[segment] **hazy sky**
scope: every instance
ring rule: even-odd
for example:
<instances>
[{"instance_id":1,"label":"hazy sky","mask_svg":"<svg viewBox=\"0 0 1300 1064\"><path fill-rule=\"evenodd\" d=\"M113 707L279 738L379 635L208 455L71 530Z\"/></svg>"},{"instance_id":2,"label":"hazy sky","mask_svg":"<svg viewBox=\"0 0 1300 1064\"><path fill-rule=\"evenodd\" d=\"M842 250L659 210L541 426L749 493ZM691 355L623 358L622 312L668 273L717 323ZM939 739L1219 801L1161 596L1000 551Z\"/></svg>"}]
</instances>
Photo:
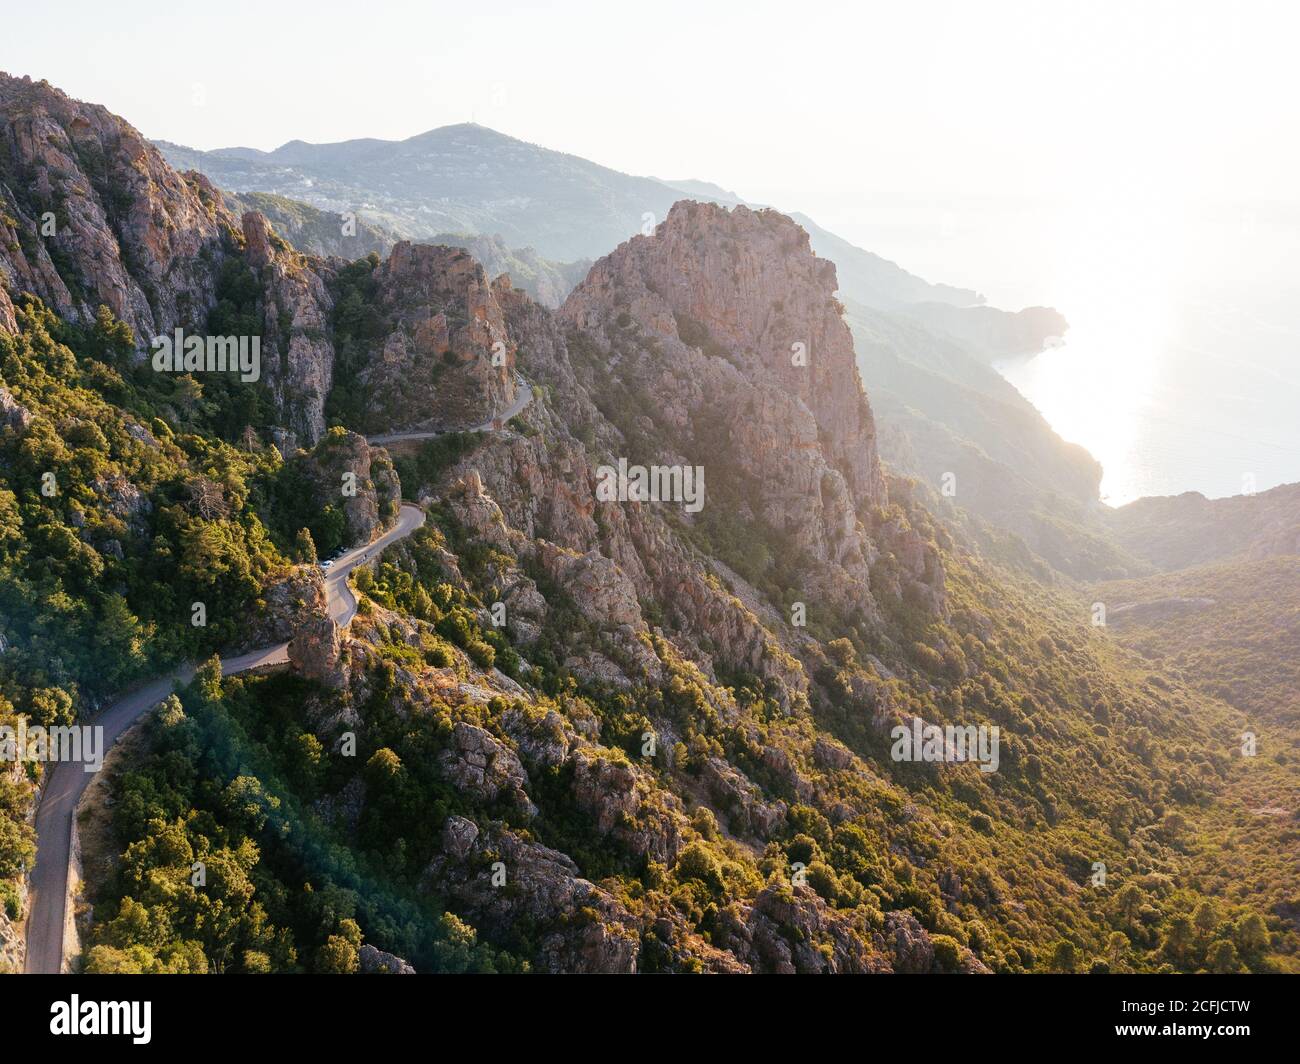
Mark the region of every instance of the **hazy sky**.
<instances>
[{"instance_id":1,"label":"hazy sky","mask_svg":"<svg viewBox=\"0 0 1300 1064\"><path fill-rule=\"evenodd\" d=\"M507 133L635 173L711 179L751 199L801 210L849 230L875 206L1075 197L1291 199L1300 185L1300 94L1294 49L1300 17L1288 4L1115 3L681 3L367 2L177 4L95 0L18 6L5 12L0 69L37 76L124 115L146 134L207 148L239 144L270 149L289 139L400 138L469 118Z\"/></svg>"}]
</instances>

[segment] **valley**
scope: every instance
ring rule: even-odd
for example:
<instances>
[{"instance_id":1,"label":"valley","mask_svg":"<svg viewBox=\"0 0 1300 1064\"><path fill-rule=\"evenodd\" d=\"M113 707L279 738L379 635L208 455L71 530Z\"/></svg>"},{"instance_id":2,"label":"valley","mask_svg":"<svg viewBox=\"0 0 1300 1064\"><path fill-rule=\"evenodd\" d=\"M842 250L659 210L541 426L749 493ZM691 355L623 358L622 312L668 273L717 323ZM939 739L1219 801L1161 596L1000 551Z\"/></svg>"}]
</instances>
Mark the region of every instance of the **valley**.
<instances>
[{"instance_id":1,"label":"valley","mask_svg":"<svg viewBox=\"0 0 1300 1064\"><path fill-rule=\"evenodd\" d=\"M1243 499L1155 498L1113 512L1098 502L1101 470L989 367L997 352L1038 347L1065 326L1056 311L984 308L972 292L926 282L798 218L701 188L624 175L474 126L445 127L413 139L202 152L149 142L125 120L41 82L0 74L0 722L100 723L112 737L140 717L139 746L106 775L112 854L89 878L76 971L107 973L585 972L851 973L1294 972L1300 965L1294 581L1297 536L1289 486ZM0 961L14 970L58 970L72 804L86 783L80 765L13 764L0 771ZM259 377L153 372L149 341L172 331L259 340ZM665 470L663 491L600 490L612 470ZM532 288L486 259L520 262Z\"/></svg>"}]
</instances>

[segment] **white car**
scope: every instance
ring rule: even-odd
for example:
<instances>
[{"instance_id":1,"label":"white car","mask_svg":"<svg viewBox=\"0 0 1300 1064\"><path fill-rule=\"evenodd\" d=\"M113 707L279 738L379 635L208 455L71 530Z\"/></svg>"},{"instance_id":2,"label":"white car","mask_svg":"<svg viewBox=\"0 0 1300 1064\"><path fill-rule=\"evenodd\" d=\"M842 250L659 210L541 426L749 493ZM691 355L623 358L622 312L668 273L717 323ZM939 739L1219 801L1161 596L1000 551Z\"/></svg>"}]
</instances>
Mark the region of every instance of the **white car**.
<instances>
[{"instance_id":1,"label":"white car","mask_svg":"<svg viewBox=\"0 0 1300 1064\"><path fill-rule=\"evenodd\" d=\"M321 570L328 570L334 565L334 561L331 559L327 559L319 563Z\"/></svg>"}]
</instances>

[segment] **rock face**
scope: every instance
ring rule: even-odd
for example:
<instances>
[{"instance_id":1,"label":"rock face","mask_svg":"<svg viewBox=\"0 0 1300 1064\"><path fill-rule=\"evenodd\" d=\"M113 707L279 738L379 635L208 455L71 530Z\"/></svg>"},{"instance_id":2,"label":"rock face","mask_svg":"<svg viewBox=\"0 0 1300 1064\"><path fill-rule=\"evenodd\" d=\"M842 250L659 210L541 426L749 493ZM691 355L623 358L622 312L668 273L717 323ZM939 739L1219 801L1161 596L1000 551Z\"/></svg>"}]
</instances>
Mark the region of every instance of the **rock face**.
<instances>
[{"instance_id":1,"label":"rock face","mask_svg":"<svg viewBox=\"0 0 1300 1064\"><path fill-rule=\"evenodd\" d=\"M364 415L368 427L378 431L415 428L460 429L489 422L496 412L507 409L515 398L515 344L506 331L504 318L482 266L461 248L412 244L404 241L395 245L391 254L374 273L378 287L376 305L384 324L382 337L370 351L356 382L365 394Z\"/></svg>"},{"instance_id":2,"label":"rock face","mask_svg":"<svg viewBox=\"0 0 1300 1064\"><path fill-rule=\"evenodd\" d=\"M346 682L346 675L342 668L341 657L341 644L338 625L329 617L315 617L300 625L288 647L289 659L293 668L307 678L315 680L331 688L341 688Z\"/></svg>"},{"instance_id":3,"label":"rock face","mask_svg":"<svg viewBox=\"0 0 1300 1064\"><path fill-rule=\"evenodd\" d=\"M780 974L812 973L841 974L881 973L890 971L889 961L871 947L869 936L850 914L841 914L831 909L809 888L780 888L769 886L738 913L728 913L723 921L718 943L756 972Z\"/></svg>"},{"instance_id":4,"label":"rock face","mask_svg":"<svg viewBox=\"0 0 1300 1064\"><path fill-rule=\"evenodd\" d=\"M552 308L558 307L576 284L585 275L591 264L590 258L571 263L558 263L542 257L531 247L511 249L499 235L448 233L435 235L421 242L465 248L482 265L490 277L498 278L507 274L510 281L544 306Z\"/></svg>"},{"instance_id":5,"label":"rock face","mask_svg":"<svg viewBox=\"0 0 1300 1064\"><path fill-rule=\"evenodd\" d=\"M265 376L275 396L279 412L292 441L311 446L322 437L325 427L324 406L332 385L334 350L330 334L333 300L313 263L295 252L274 235L264 215L250 211L243 216L241 224L247 264L257 273L263 289L261 349Z\"/></svg>"},{"instance_id":6,"label":"rock face","mask_svg":"<svg viewBox=\"0 0 1300 1064\"><path fill-rule=\"evenodd\" d=\"M134 329L138 342L177 327L201 329L214 298L224 247L219 195L202 176L179 176L134 128L101 107L78 102L46 83L0 75L0 288L34 293L65 317L81 322L92 321L101 303ZM11 299L0 294L0 327L15 330Z\"/></svg>"},{"instance_id":7,"label":"rock face","mask_svg":"<svg viewBox=\"0 0 1300 1064\"><path fill-rule=\"evenodd\" d=\"M324 612L325 604L323 593L314 612L299 623L288 645L288 656L292 668L306 677L335 690L344 688L350 678L344 658L339 625Z\"/></svg>"},{"instance_id":8,"label":"rock face","mask_svg":"<svg viewBox=\"0 0 1300 1064\"><path fill-rule=\"evenodd\" d=\"M323 613L325 600L324 582L321 570L313 565L295 568L264 591L261 597L264 606L250 621L233 650L248 650L272 645L291 640L306 613Z\"/></svg>"},{"instance_id":9,"label":"rock face","mask_svg":"<svg viewBox=\"0 0 1300 1064\"><path fill-rule=\"evenodd\" d=\"M835 298L835 265L812 254L805 231L783 215L684 202L674 207L652 236L637 236L597 263L560 310L562 320L595 340L593 388L603 375L646 400L637 418L619 422L621 456L636 464L672 464L683 456L704 467L706 481L742 521L757 520L790 551L821 563L820 580L809 592L845 611L874 612L869 572L878 552L870 534L874 514L889 502L878 457L874 419L858 378L850 332ZM669 453L640 454L631 443L672 440Z\"/></svg>"},{"instance_id":10,"label":"rock face","mask_svg":"<svg viewBox=\"0 0 1300 1064\"><path fill-rule=\"evenodd\" d=\"M895 911L887 914L884 937L893 959L894 971L904 974L925 974L931 970L934 960L934 946L927 932L910 912Z\"/></svg>"},{"instance_id":11,"label":"rock face","mask_svg":"<svg viewBox=\"0 0 1300 1064\"><path fill-rule=\"evenodd\" d=\"M358 953L360 972L364 974L381 974L412 975L417 974L415 968L401 958L389 953L384 952L367 943L361 946Z\"/></svg>"},{"instance_id":12,"label":"rock face","mask_svg":"<svg viewBox=\"0 0 1300 1064\"><path fill-rule=\"evenodd\" d=\"M238 221L224 206L221 195L201 174L178 175L134 128L101 107L80 103L47 84L0 74L0 330L17 331L14 298L25 292L35 295L69 321L92 323L101 304L132 328L139 351L146 352L153 337L179 330L204 335L226 271L235 259L256 274L259 289L261 380L271 390L284 431L284 451L314 444L325 431L324 405L331 387L334 355L331 333L332 300L325 281L332 273L324 263L301 256L272 233L264 216L251 211Z\"/></svg>"},{"instance_id":13,"label":"rock face","mask_svg":"<svg viewBox=\"0 0 1300 1064\"><path fill-rule=\"evenodd\" d=\"M31 423L32 417L31 412L16 400L8 389L0 386L0 429L10 429L17 435L22 435Z\"/></svg>"},{"instance_id":14,"label":"rock face","mask_svg":"<svg viewBox=\"0 0 1300 1064\"><path fill-rule=\"evenodd\" d=\"M642 625L642 615L632 582L614 561L593 550L581 556L563 551L544 543L541 552L541 561L549 576L569 592L583 615L592 622L606 628L616 628L622 626L637 627Z\"/></svg>"},{"instance_id":15,"label":"rock face","mask_svg":"<svg viewBox=\"0 0 1300 1064\"><path fill-rule=\"evenodd\" d=\"M347 522L347 542L352 545L369 543L383 528L391 527L400 511L401 485L387 452L381 448L371 448L363 436L336 428L323 439L303 462L303 467L313 485L319 505L341 507Z\"/></svg>"},{"instance_id":16,"label":"rock face","mask_svg":"<svg viewBox=\"0 0 1300 1064\"><path fill-rule=\"evenodd\" d=\"M850 336L834 297L834 267L810 253L805 232L782 215L681 204L651 238L637 237L600 261L556 316L500 278L486 291L481 270L449 249L400 247L376 273L387 320L400 323L385 340L401 358L368 366L361 377L378 388L377 403L419 394L421 410L437 409L439 400L420 389L420 367L434 354L481 361L486 342L527 350L529 377L546 387L546 398L527 407L535 433L499 436L454 467L437 491L466 533L516 562L496 572L512 631L531 642L546 611L524 569L536 564L600 633L599 643L564 662L582 677L625 688L660 675L643 606L652 601L672 632L689 640L692 656L769 679L787 706L804 698L807 678L773 638L771 609L730 570L733 595L672 530L666 504L600 500L596 492L598 467L625 458L632 464L704 466L705 502L732 512L726 520L760 529L771 552L801 566L800 581L809 599L844 618L879 619L872 582L937 614L944 609L943 572L937 554L888 505L871 413L857 376ZM390 427L406 417L390 406L378 418ZM598 408L594 394L622 397ZM889 565L872 573L882 553ZM456 306L465 324L457 334Z\"/></svg>"},{"instance_id":17,"label":"rock face","mask_svg":"<svg viewBox=\"0 0 1300 1064\"><path fill-rule=\"evenodd\" d=\"M512 923L522 918L551 928L540 941L538 958L544 971L556 973L634 974L640 945L634 917L615 897L579 875L576 864L566 855L500 828L489 834L468 831L460 824L445 829L469 840L459 853L436 859L425 873L426 882L449 895L484 929L508 937ZM488 862L488 856L500 865L495 871Z\"/></svg>"},{"instance_id":18,"label":"rock face","mask_svg":"<svg viewBox=\"0 0 1300 1064\"><path fill-rule=\"evenodd\" d=\"M504 797L522 806L529 806L526 792L528 777L516 754L485 729L459 721L454 727L451 744L440 756L440 765L448 780L459 789L480 801L491 802Z\"/></svg>"},{"instance_id":19,"label":"rock face","mask_svg":"<svg viewBox=\"0 0 1300 1064\"><path fill-rule=\"evenodd\" d=\"M850 331L833 296L837 286L834 263L813 255L806 232L783 214L684 201L676 205L652 236L635 237L598 262L562 307L562 318L580 327L616 337L621 315L629 314L644 334L685 345L739 369L748 393L730 405L738 414L752 404L757 408L745 420L756 429L745 438L761 448L760 455L780 449L798 451L824 443L826 465L839 472L854 501L862 505L883 504L886 494L877 454L875 425L857 373ZM663 396L665 415L677 419L724 401L711 390L726 381L701 380L701 396L679 385ZM789 423L771 437L756 430L778 415L800 428L798 437L789 440ZM691 366L707 367L715 377L721 368L690 359Z\"/></svg>"}]
</instances>

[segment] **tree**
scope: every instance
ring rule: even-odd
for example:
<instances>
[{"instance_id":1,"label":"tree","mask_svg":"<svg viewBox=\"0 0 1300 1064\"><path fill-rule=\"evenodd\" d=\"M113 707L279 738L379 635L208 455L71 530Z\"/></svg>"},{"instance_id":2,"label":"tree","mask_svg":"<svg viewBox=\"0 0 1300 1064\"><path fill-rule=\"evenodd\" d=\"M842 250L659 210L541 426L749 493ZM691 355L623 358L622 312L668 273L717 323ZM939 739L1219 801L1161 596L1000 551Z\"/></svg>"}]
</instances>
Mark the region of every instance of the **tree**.
<instances>
[{"instance_id":1,"label":"tree","mask_svg":"<svg viewBox=\"0 0 1300 1064\"><path fill-rule=\"evenodd\" d=\"M1185 960L1194 940L1194 928L1191 920L1186 915L1178 915L1171 920L1168 928L1163 946L1164 951L1169 958L1176 962Z\"/></svg>"},{"instance_id":2,"label":"tree","mask_svg":"<svg viewBox=\"0 0 1300 1064\"><path fill-rule=\"evenodd\" d=\"M961 955L960 943L949 935L933 935L932 939L935 964L941 972L952 973L958 971L960 965Z\"/></svg>"},{"instance_id":3,"label":"tree","mask_svg":"<svg viewBox=\"0 0 1300 1064\"><path fill-rule=\"evenodd\" d=\"M318 738L313 734L304 732L294 740L293 770L298 781L309 787L314 786L319 774L324 752L323 747Z\"/></svg>"},{"instance_id":4,"label":"tree","mask_svg":"<svg viewBox=\"0 0 1300 1064\"><path fill-rule=\"evenodd\" d=\"M133 331L129 325L115 318L109 307L101 304L97 311L90 338L98 356L113 365L127 366L135 352L135 340Z\"/></svg>"},{"instance_id":5,"label":"tree","mask_svg":"<svg viewBox=\"0 0 1300 1064\"><path fill-rule=\"evenodd\" d=\"M1239 920L1234 930L1234 938L1239 954L1248 961L1257 960L1269 944L1270 939L1267 927L1262 917L1257 913L1250 913Z\"/></svg>"},{"instance_id":6,"label":"tree","mask_svg":"<svg viewBox=\"0 0 1300 1064\"><path fill-rule=\"evenodd\" d=\"M110 684L115 685L133 676L146 662L145 645L153 633L151 626L143 625L130 609L125 598L118 593L110 593L102 600L100 621L95 630L95 641L105 680Z\"/></svg>"},{"instance_id":7,"label":"tree","mask_svg":"<svg viewBox=\"0 0 1300 1064\"><path fill-rule=\"evenodd\" d=\"M197 476L188 481L186 488L188 499L189 511L206 520L213 520L229 516L230 509L221 486L209 477Z\"/></svg>"},{"instance_id":8,"label":"tree","mask_svg":"<svg viewBox=\"0 0 1300 1064\"><path fill-rule=\"evenodd\" d=\"M1219 922L1218 914L1212 902L1208 899L1200 903L1193 914L1192 921L1200 939L1208 939L1217 927Z\"/></svg>"},{"instance_id":9,"label":"tree","mask_svg":"<svg viewBox=\"0 0 1300 1064\"><path fill-rule=\"evenodd\" d=\"M318 557L314 541L309 530L305 527L298 530L294 546L294 560L301 564L313 564L317 562Z\"/></svg>"},{"instance_id":10,"label":"tree","mask_svg":"<svg viewBox=\"0 0 1300 1064\"><path fill-rule=\"evenodd\" d=\"M214 703L220 701L222 694L222 676L220 656L214 655L199 665L195 678L195 685L205 700Z\"/></svg>"},{"instance_id":11,"label":"tree","mask_svg":"<svg viewBox=\"0 0 1300 1064\"><path fill-rule=\"evenodd\" d=\"M317 953L316 970L324 974L355 974L359 968L359 960L358 949L344 935L330 935Z\"/></svg>"},{"instance_id":12,"label":"tree","mask_svg":"<svg viewBox=\"0 0 1300 1064\"><path fill-rule=\"evenodd\" d=\"M0 879L14 878L33 865L36 851L34 830L24 821L12 818L8 815L0 814Z\"/></svg>"},{"instance_id":13,"label":"tree","mask_svg":"<svg viewBox=\"0 0 1300 1064\"><path fill-rule=\"evenodd\" d=\"M396 778L402 770L402 764L399 756L389 748L383 746L371 756L366 765L366 772L369 782L375 785L381 785Z\"/></svg>"},{"instance_id":14,"label":"tree","mask_svg":"<svg viewBox=\"0 0 1300 1064\"><path fill-rule=\"evenodd\" d=\"M1237 952L1232 942L1222 938L1212 944L1207 954L1206 964L1211 972L1228 974L1238 972L1241 966Z\"/></svg>"},{"instance_id":15,"label":"tree","mask_svg":"<svg viewBox=\"0 0 1300 1064\"><path fill-rule=\"evenodd\" d=\"M1123 970L1130 945L1129 939L1122 932L1114 931L1108 938L1106 948L1106 955L1111 971L1117 972Z\"/></svg>"},{"instance_id":16,"label":"tree","mask_svg":"<svg viewBox=\"0 0 1300 1064\"><path fill-rule=\"evenodd\" d=\"M1073 973L1076 969L1078 962L1078 953L1074 944L1068 940L1059 940L1053 949L1049 962L1050 969L1055 972L1066 973Z\"/></svg>"}]
</instances>

